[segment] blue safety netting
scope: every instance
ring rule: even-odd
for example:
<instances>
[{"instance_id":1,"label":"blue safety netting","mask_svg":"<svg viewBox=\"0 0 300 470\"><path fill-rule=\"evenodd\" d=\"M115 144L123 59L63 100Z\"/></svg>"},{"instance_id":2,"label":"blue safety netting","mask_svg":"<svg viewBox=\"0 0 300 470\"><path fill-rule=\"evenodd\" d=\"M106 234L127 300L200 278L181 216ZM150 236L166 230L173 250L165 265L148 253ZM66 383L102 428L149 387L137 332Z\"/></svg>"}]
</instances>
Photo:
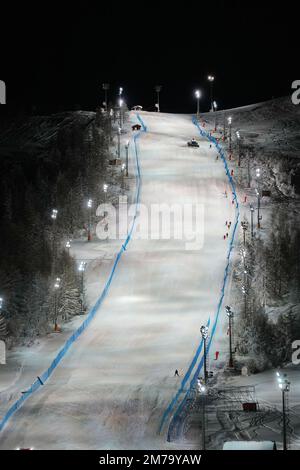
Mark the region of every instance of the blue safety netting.
<instances>
[{"instance_id":1,"label":"blue safety netting","mask_svg":"<svg viewBox=\"0 0 300 470\"><path fill-rule=\"evenodd\" d=\"M124 251L125 251L130 240L134 229L138 212L138 206L140 199L141 177L140 165L138 155L138 140L142 131L135 134L133 138L136 167L136 182L135 205L135 212L129 232L127 237L116 256L112 269L104 288L100 296L88 314L86 318L80 326L71 336L66 342L54 359L47 370L43 373L37 379L26 392L23 392L22 396L12 405L2 418L0 422L0 431L2 431L4 427L12 416L23 404L30 396L41 388L52 374L53 372L64 357L72 345L88 326L96 314L107 294L115 273L117 266ZM146 127L142 122L143 132L146 132ZM137 115L138 120L142 123L140 116Z\"/></svg>"},{"instance_id":2,"label":"blue safety netting","mask_svg":"<svg viewBox=\"0 0 300 470\"><path fill-rule=\"evenodd\" d=\"M216 148L223 162L226 174L228 178L231 187L233 200L235 204L236 213L234 226L230 240L227 256L227 261L224 273L223 281L214 321L209 337L207 348L207 352L209 352L217 326L225 293L228 278L230 259L234 244L235 237L239 221L239 205L234 182L227 164L225 153L217 140L208 132L203 129L199 124L195 116L192 118L193 123L198 129L201 136L208 139ZM185 392L184 397L173 414L170 426L168 432L168 440L170 433L170 428L173 423L173 427L176 428L179 420L182 420L182 416L186 403L191 397L194 390L204 362L204 357L202 356L192 378L191 377L192 371L193 371L203 347L203 340L201 340L200 344L188 370L183 380L177 393L165 411L162 417L159 428L159 432L161 432L165 424L167 419L171 414L179 400L181 395ZM190 378L189 386L186 391L184 388ZM210 324L210 320L209 318L207 325L208 327Z\"/></svg>"},{"instance_id":3,"label":"blue safety netting","mask_svg":"<svg viewBox=\"0 0 300 470\"><path fill-rule=\"evenodd\" d=\"M137 118L139 121L142 127L144 132L147 132L147 128L143 120L142 119L139 114L137 114Z\"/></svg>"}]
</instances>

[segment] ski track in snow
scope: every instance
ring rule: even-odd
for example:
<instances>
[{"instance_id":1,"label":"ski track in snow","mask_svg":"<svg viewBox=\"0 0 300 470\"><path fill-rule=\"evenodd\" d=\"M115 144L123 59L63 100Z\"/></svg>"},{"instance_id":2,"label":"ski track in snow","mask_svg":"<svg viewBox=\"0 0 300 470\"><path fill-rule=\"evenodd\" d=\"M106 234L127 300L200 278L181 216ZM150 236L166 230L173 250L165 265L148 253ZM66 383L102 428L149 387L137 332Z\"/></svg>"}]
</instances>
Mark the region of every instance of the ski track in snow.
<instances>
[{"instance_id":1,"label":"ski track in snow","mask_svg":"<svg viewBox=\"0 0 300 470\"><path fill-rule=\"evenodd\" d=\"M180 240L131 240L130 250L124 252L108 294L103 300L101 312L94 317L93 321L52 375L46 386L42 387L13 416L1 435L0 448L31 447L42 449L99 449L168 448L169 444L157 433L159 422L164 411L178 388L181 379L174 378L174 369L186 372L199 344L200 327L215 309L216 300L220 297L220 288L227 262L224 258L224 249L228 247L229 240L223 240L224 222L234 217L232 203L221 196L227 183L222 162L215 162L215 152L205 139L200 138L200 149L188 149L185 142L193 136L195 129L189 116L146 113L146 122L148 129L139 143L142 180L141 202L148 206L153 203L201 203L205 209L205 235L203 248L196 252L184 250L185 242ZM217 328L227 328L221 321Z\"/></svg>"}]
</instances>

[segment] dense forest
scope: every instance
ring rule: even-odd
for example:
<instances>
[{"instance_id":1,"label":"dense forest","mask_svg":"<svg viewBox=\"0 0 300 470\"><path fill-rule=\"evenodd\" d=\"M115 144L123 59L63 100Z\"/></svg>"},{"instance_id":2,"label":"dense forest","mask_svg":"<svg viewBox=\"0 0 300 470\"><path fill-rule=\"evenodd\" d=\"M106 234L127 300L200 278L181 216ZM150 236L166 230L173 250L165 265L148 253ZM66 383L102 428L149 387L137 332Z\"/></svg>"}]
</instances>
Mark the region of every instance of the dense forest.
<instances>
[{"instance_id":1,"label":"dense forest","mask_svg":"<svg viewBox=\"0 0 300 470\"><path fill-rule=\"evenodd\" d=\"M271 228L262 236L258 234L252 239L249 234L246 238L246 245L241 240L239 250L239 256L234 268L235 294L238 299L237 304L238 315L236 325L236 343L237 355L248 357L246 361L253 372L265 369L272 366L277 367L291 361L292 353L292 342L300 338L300 231L296 213L291 217L292 208L285 204L278 204L271 211ZM290 213L287 219L286 213Z\"/></svg>"},{"instance_id":2,"label":"dense forest","mask_svg":"<svg viewBox=\"0 0 300 470\"><path fill-rule=\"evenodd\" d=\"M13 122L7 122L0 127L0 170L2 177L2 183L0 187L0 238L1 248L0 271L0 295L3 299L2 308L0 312L0 339L5 339L9 344L51 331L57 322L66 321L73 316L83 313L85 309L82 280L75 261L69 254L66 241L87 230L87 210L86 201L91 197L101 200L103 196L101 186L109 153L111 122L100 111L95 113L73 112L44 116L23 117ZM53 209L57 210L54 216Z\"/></svg>"}]
</instances>

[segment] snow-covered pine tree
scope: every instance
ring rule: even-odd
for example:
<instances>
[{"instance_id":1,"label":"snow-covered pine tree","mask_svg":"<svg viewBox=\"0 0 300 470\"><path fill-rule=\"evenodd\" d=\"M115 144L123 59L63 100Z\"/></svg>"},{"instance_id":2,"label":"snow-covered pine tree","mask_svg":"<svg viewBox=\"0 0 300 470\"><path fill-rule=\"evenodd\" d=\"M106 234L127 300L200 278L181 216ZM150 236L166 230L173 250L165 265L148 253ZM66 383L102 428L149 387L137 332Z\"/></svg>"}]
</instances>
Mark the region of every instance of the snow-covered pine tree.
<instances>
[{"instance_id":1,"label":"snow-covered pine tree","mask_svg":"<svg viewBox=\"0 0 300 470\"><path fill-rule=\"evenodd\" d=\"M5 340L6 338L8 333L7 328L7 323L5 318L3 314L1 312L0 314L0 340Z\"/></svg>"},{"instance_id":2,"label":"snow-covered pine tree","mask_svg":"<svg viewBox=\"0 0 300 470\"><path fill-rule=\"evenodd\" d=\"M79 315L84 307L82 303L80 288L80 281L78 277L78 273L75 260L66 252L62 252L59 260L59 264L61 272L63 272L62 277L62 281L58 301L58 315L63 321L67 321L71 316Z\"/></svg>"}]
</instances>

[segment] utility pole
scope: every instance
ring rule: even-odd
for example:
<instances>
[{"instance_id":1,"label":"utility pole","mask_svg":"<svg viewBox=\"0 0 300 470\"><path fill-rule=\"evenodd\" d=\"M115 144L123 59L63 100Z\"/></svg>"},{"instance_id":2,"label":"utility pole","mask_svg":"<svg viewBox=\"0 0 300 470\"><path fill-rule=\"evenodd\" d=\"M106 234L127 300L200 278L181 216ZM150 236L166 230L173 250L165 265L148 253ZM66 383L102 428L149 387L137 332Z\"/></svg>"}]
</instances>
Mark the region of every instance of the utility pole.
<instances>
[{"instance_id":1,"label":"utility pole","mask_svg":"<svg viewBox=\"0 0 300 470\"><path fill-rule=\"evenodd\" d=\"M233 360L232 341L232 323L234 314L230 306L226 306L225 309L226 313L228 317L229 323L229 331L228 329L229 335L229 368L233 368Z\"/></svg>"},{"instance_id":2,"label":"utility pole","mask_svg":"<svg viewBox=\"0 0 300 470\"><path fill-rule=\"evenodd\" d=\"M162 86L160 85L156 85L155 88L155 90L157 94L157 112L160 112L160 92L162 88Z\"/></svg>"},{"instance_id":3,"label":"utility pole","mask_svg":"<svg viewBox=\"0 0 300 470\"><path fill-rule=\"evenodd\" d=\"M281 389L282 395L282 408L283 422L282 420L283 426L282 430L283 438L283 450L287 451L287 412L286 395L290 390L290 382L286 379L286 374L282 377L280 373L278 372L276 373L279 387Z\"/></svg>"},{"instance_id":4,"label":"utility pole","mask_svg":"<svg viewBox=\"0 0 300 470\"><path fill-rule=\"evenodd\" d=\"M208 336L208 327L204 326L201 326L200 331L202 336L203 342L203 348L204 366L204 380L205 386L207 383L207 376L208 378L207 369L207 350L206 343Z\"/></svg>"}]
</instances>

